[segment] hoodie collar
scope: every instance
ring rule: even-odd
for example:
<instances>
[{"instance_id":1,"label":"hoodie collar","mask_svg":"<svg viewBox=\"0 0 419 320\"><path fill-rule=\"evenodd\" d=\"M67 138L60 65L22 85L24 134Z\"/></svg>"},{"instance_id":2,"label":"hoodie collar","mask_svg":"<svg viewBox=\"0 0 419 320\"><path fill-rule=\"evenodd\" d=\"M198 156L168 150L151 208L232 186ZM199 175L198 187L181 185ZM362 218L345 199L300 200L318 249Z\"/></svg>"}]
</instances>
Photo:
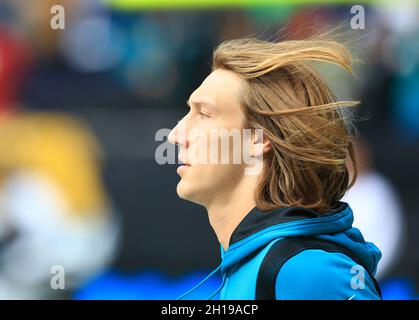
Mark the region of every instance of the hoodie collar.
<instances>
[{"instance_id":1,"label":"hoodie collar","mask_svg":"<svg viewBox=\"0 0 419 320\"><path fill-rule=\"evenodd\" d=\"M230 239L229 247L226 252L220 245L222 264L221 272L225 272L229 268L250 255L261 249L273 240L288 237L305 236L309 237L342 232L351 228L353 221L353 216L352 211L347 203L340 202L337 208L324 213L319 213L310 209L295 207L281 208L266 212L261 212L254 207L239 224L234 231Z\"/></svg>"},{"instance_id":2,"label":"hoodie collar","mask_svg":"<svg viewBox=\"0 0 419 320\"><path fill-rule=\"evenodd\" d=\"M308 219L329 216L345 210L348 206L348 204L343 202L339 202L338 206L334 209L324 213L320 213L314 210L300 207L289 207L276 209L265 212L260 211L256 207L251 210L239 224L233 232L230 238L229 246L233 245L241 240L250 236L268 227L279 224L295 221L300 221Z\"/></svg>"}]
</instances>

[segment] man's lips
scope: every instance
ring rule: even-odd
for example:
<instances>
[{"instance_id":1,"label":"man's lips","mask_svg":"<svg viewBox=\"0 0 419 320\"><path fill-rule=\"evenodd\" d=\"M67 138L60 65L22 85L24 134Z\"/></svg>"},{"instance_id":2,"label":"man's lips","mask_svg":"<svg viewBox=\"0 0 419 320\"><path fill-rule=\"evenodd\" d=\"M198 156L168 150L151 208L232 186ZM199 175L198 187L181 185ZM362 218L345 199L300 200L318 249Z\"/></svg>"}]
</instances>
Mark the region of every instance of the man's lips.
<instances>
[{"instance_id":1,"label":"man's lips","mask_svg":"<svg viewBox=\"0 0 419 320\"><path fill-rule=\"evenodd\" d=\"M177 168L177 172L180 176L181 174L181 173L188 169L191 166L188 164L182 164Z\"/></svg>"},{"instance_id":2,"label":"man's lips","mask_svg":"<svg viewBox=\"0 0 419 320\"><path fill-rule=\"evenodd\" d=\"M179 157L178 158L178 162L182 165L190 166L191 164L183 160L183 158Z\"/></svg>"},{"instance_id":3,"label":"man's lips","mask_svg":"<svg viewBox=\"0 0 419 320\"><path fill-rule=\"evenodd\" d=\"M182 157L178 157L178 162L179 160L180 165L177 169L177 173L180 175L191 166L190 164L184 161Z\"/></svg>"}]
</instances>

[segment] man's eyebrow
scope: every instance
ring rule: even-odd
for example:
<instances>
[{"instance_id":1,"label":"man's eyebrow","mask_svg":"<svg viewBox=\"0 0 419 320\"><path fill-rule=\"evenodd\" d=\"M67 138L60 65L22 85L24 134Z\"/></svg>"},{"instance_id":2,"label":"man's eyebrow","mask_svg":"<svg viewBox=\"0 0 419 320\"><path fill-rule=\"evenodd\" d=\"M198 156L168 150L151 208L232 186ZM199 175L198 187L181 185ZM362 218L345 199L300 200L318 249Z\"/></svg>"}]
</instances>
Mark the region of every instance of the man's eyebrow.
<instances>
[{"instance_id":1,"label":"man's eyebrow","mask_svg":"<svg viewBox=\"0 0 419 320\"><path fill-rule=\"evenodd\" d=\"M186 99L186 104L191 107L191 104L199 105L203 105L208 106L213 109L215 110L217 109L215 104L209 101L205 100L191 101L188 99L187 101Z\"/></svg>"}]
</instances>

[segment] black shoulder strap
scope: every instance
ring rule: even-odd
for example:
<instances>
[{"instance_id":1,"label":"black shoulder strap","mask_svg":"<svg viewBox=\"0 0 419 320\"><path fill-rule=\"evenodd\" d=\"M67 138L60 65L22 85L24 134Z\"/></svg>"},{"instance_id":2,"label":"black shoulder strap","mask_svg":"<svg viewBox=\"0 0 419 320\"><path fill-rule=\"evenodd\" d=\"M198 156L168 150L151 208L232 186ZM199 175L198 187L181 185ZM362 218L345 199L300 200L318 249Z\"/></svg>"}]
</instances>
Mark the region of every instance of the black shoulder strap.
<instances>
[{"instance_id":1,"label":"black shoulder strap","mask_svg":"<svg viewBox=\"0 0 419 320\"><path fill-rule=\"evenodd\" d=\"M358 260L348 249L336 243L321 239L306 237L294 237L290 238L287 238L277 241L269 250L263 260L258 273L255 298L258 300L276 300L276 295L275 286L278 273L286 261L301 252L308 249L320 249L329 252L338 252L344 254L363 267L367 270ZM369 273L370 276L381 299L382 298L381 291L378 283L372 274Z\"/></svg>"}]
</instances>

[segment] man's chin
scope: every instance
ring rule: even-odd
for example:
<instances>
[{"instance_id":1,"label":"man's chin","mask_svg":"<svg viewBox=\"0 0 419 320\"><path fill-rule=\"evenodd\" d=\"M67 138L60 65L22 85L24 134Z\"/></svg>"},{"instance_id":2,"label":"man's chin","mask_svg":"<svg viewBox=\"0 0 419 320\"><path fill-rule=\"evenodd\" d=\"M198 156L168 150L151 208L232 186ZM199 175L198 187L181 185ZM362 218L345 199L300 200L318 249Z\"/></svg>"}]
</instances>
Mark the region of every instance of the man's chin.
<instances>
[{"instance_id":1,"label":"man's chin","mask_svg":"<svg viewBox=\"0 0 419 320\"><path fill-rule=\"evenodd\" d=\"M177 186L177 188L176 190L178 195L181 199L185 200L198 204L200 204L197 198L196 190L192 190L191 186L190 186L184 181L180 180Z\"/></svg>"},{"instance_id":2,"label":"man's chin","mask_svg":"<svg viewBox=\"0 0 419 320\"><path fill-rule=\"evenodd\" d=\"M180 198L185 200L189 200L188 194L190 193L190 190L187 189L189 189L184 181L181 179L178 184L176 189L177 193Z\"/></svg>"}]
</instances>

